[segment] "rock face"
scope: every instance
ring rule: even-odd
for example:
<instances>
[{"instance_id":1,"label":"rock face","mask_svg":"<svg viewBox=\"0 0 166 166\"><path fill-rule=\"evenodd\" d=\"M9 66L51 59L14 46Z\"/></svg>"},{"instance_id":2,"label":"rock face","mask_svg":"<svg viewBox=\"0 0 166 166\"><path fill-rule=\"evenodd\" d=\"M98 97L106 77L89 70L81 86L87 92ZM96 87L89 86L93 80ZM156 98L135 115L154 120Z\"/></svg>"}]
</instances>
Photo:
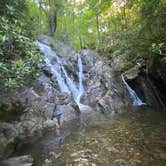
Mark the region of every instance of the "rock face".
<instances>
[{"instance_id":1,"label":"rock face","mask_svg":"<svg viewBox=\"0 0 166 166\"><path fill-rule=\"evenodd\" d=\"M51 120L53 111L56 104L61 104L62 109L63 113L62 117L63 121L68 121L75 118L75 113L76 111L74 106L75 104L70 94L62 93L58 90L53 87L52 82L49 78L44 75L42 75L34 82L34 86L30 87L24 87L18 90L11 91L6 94L1 95L0 107L3 107L6 112L10 114L11 110L15 112L19 111L19 115L18 115L17 119L13 119L6 121L1 116L0 127L0 158L6 157L10 155L14 149L17 144L17 140L23 140L29 137L33 136L37 134L40 135L43 129L46 129L52 127L56 127L57 121ZM7 109L5 110L4 105ZM13 116L12 112L11 116Z\"/></svg>"},{"instance_id":2,"label":"rock face","mask_svg":"<svg viewBox=\"0 0 166 166\"><path fill-rule=\"evenodd\" d=\"M80 53L82 53L83 61L87 62L85 63L84 64L84 68L88 68L88 70L85 70L84 73L85 76L84 81L86 86L86 90L85 92L82 100L84 104L89 105L95 109L103 113L112 114L116 112L121 110L124 106L125 104L125 99L124 101L122 97L123 91L123 85L121 81L122 80L115 80L114 74L111 68L110 67L110 63L111 62L102 60L96 53L88 50L84 50Z\"/></svg>"},{"instance_id":3,"label":"rock face","mask_svg":"<svg viewBox=\"0 0 166 166\"><path fill-rule=\"evenodd\" d=\"M136 59L132 59L132 61L128 60L124 60L123 58L119 57L113 59L112 64L114 72L118 72L122 73L125 79L131 87L141 99L144 102L149 106L155 107L157 109L161 107L165 107L166 93L165 89L166 83L165 79L166 77L165 72L166 74L165 65L165 64L161 59L157 61L147 70L145 61L144 60L140 58Z\"/></svg>"}]
</instances>

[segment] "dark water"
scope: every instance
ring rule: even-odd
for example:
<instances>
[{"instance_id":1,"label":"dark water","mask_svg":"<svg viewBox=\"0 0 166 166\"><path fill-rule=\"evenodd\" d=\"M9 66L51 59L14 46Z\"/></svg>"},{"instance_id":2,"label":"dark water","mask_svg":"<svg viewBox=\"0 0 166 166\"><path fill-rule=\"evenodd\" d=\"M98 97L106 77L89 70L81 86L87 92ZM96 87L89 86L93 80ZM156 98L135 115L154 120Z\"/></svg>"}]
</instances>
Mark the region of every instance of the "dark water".
<instances>
[{"instance_id":1,"label":"dark water","mask_svg":"<svg viewBox=\"0 0 166 166\"><path fill-rule=\"evenodd\" d=\"M166 113L152 110L148 108L140 108L130 109L121 114L111 117L107 117L102 114L91 111L84 112L79 118L64 125L59 132L54 130L43 135L43 138L32 144L28 143L23 146L18 150L17 154L32 154L35 159L35 166L43 165L44 166L166 166Z\"/></svg>"}]
</instances>

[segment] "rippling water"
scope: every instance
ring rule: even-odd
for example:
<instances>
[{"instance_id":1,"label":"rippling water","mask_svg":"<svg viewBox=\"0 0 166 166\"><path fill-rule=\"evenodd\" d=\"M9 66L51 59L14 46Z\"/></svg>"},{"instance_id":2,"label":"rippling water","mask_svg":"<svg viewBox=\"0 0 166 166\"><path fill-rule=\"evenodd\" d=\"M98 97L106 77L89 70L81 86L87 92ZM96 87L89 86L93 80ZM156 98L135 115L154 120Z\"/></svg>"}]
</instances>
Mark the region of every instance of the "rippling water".
<instances>
[{"instance_id":1,"label":"rippling water","mask_svg":"<svg viewBox=\"0 0 166 166\"><path fill-rule=\"evenodd\" d=\"M35 165L37 166L41 165L46 166L46 165L51 166L166 166L166 116L165 112L160 112L154 111L148 108L140 107L132 111L128 110L121 114L117 115L113 117L107 117L102 114L92 111L88 111L84 113L77 119L68 123L69 124L64 125L61 131L54 131L48 132L39 142L31 144L26 144L29 146L24 146L17 152L26 154L31 153L35 158Z\"/></svg>"}]
</instances>

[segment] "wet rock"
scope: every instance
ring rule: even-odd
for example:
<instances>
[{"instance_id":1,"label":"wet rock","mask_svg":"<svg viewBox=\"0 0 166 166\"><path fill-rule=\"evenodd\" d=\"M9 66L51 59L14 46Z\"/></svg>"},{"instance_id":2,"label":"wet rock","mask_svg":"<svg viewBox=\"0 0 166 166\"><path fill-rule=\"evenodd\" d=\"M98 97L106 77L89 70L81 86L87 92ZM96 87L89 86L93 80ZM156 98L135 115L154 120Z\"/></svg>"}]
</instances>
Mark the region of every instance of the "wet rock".
<instances>
[{"instance_id":1,"label":"wet rock","mask_svg":"<svg viewBox=\"0 0 166 166\"><path fill-rule=\"evenodd\" d=\"M62 105L66 104L71 103L73 102L73 98L72 100L71 94L67 93L62 93L58 92L56 95L55 101L56 99L55 103L58 104Z\"/></svg>"},{"instance_id":2,"label":"wet rock","mask_svg":"<svg viewBox=\"0 0 166 166\"><path fill-rule=\"evenodd\" d=\"M96 103L97 99L98 96L98 98L102 96L103 96L103 95L105 92L105 90L100 81L100 79L94 79L97 81L93 81L89 83L87 91L84 97L83 96L83 100L85 100L86 104L89 105L94 105Z\"/></svg>"},{"instance_id":3,"label":"wet rock","mask_svg":"<svg viewBox=\"0 0 166 166\"><path fill-rule=\"evenodd\" d=\"M103 96L97 100L98 106L100 108L97 108L101 111L102 108L104 110L101 112L109 114L110 113L116 112L120 112L122 108L124 108L125 105L122 99L121 98L110 91L106 91L108 92Z\"/></svg>"},{"instance_id":4,"label":"wet rock","mask_svg":"<svg viewBox=\"0 0 166 166\"><path fill-rule=\"evenodd\" d=\"M52 77L52 73L49 67L47 66L46 65L43 69L43 71L46 76L51 78Z\"/></svg>"},{"instance_id":5,"label":"wet rock","mask_svg":"<svg viewBox=\"0 0 166 166\"><path fill-rule=\"evenodd\" d=\"M72 120L76 118L76 112L74 108L73 108L71 104L66 104L68 105L61 105L60 108L62 110L61 121L63 123L67 121Z\"/></svg>"},{"instance_id":6,"label":"wet rock","mask_svg":"<svg viewBox=\"0 0 166 166\"><path fill-rule=\"evenodd\" d=\"M120 78L117 82L117 80L115 80L113 71L112 70L110 67L110 64L105 60L99 59L101 58L96 59L97 55L95 55L95 60L93 65L90 69L90 71L89 75L93 74L91 76L85 80L87 87L87 89L83 98L84 103L89 105L98 110L102 112L112 112L112 111L121 109L124 105L125 102L123 101L122 94L124 93L123 90L123 86Z\"/></svg>"},{"instance_id":7,"label":"wet rock","mask_svg":"<svg viewBox=\"0 0 166 166\"><path fill-rule=\"evenodd\" d=\"M26 155L22 156L14 157L8 158L8 159L1 162L1 166L32 166L33 162L33 158L29 155Z\"/></svg>"}]
</instances>

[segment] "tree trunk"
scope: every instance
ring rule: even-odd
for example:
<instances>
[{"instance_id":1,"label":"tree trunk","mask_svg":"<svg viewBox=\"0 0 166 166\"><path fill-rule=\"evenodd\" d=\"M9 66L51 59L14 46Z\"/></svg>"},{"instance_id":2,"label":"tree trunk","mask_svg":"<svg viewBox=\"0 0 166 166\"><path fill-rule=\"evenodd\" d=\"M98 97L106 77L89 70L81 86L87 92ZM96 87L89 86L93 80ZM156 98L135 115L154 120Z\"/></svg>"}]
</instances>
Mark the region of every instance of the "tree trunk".
<instances>
[{"instance_id":1,"label":"tree trunk","mask_svg":"<svg viewBox=\"0 0 166 166\"><path fill-rule=\"evenodd\" d=\"M55 11L53 12L52 13L52 14L48 16L48 17L49 31L51 36L53 36L56 31L57 25L57 12Z\"/></svg>"},{"instance_id":2,"label":"tree trunk","mask_svg":"<svg viewBox=\"0 0 166 166\"><path fill-rule=\"evenodd\" d=\"M128 27L127 22L126 9L126 2L127 1L123 0L124 3L123 12L124 25L124 29L127 30Z\"/></svg>"},{"instance_id":3,"label":"tree trunk","mask_svg":"<svg viewBox=\"0 0 166 166\"><path fill-rule=\"evenodd\" d=\"M100 30L99 21L99 17L97 13L96 16L96 23L97 29L98 39L97 48L101 47L100 46Z\"/></svg>"},{"instance_id":4,"label":"tree trunk","mask_svg":"<svg viewBox=\"0 0 166 166\"><path fill-rule=\"evenodd\" d=\"M79 35L80 47L81 50L83 48L81 36Z\"/></svg>"}]
</instances>

